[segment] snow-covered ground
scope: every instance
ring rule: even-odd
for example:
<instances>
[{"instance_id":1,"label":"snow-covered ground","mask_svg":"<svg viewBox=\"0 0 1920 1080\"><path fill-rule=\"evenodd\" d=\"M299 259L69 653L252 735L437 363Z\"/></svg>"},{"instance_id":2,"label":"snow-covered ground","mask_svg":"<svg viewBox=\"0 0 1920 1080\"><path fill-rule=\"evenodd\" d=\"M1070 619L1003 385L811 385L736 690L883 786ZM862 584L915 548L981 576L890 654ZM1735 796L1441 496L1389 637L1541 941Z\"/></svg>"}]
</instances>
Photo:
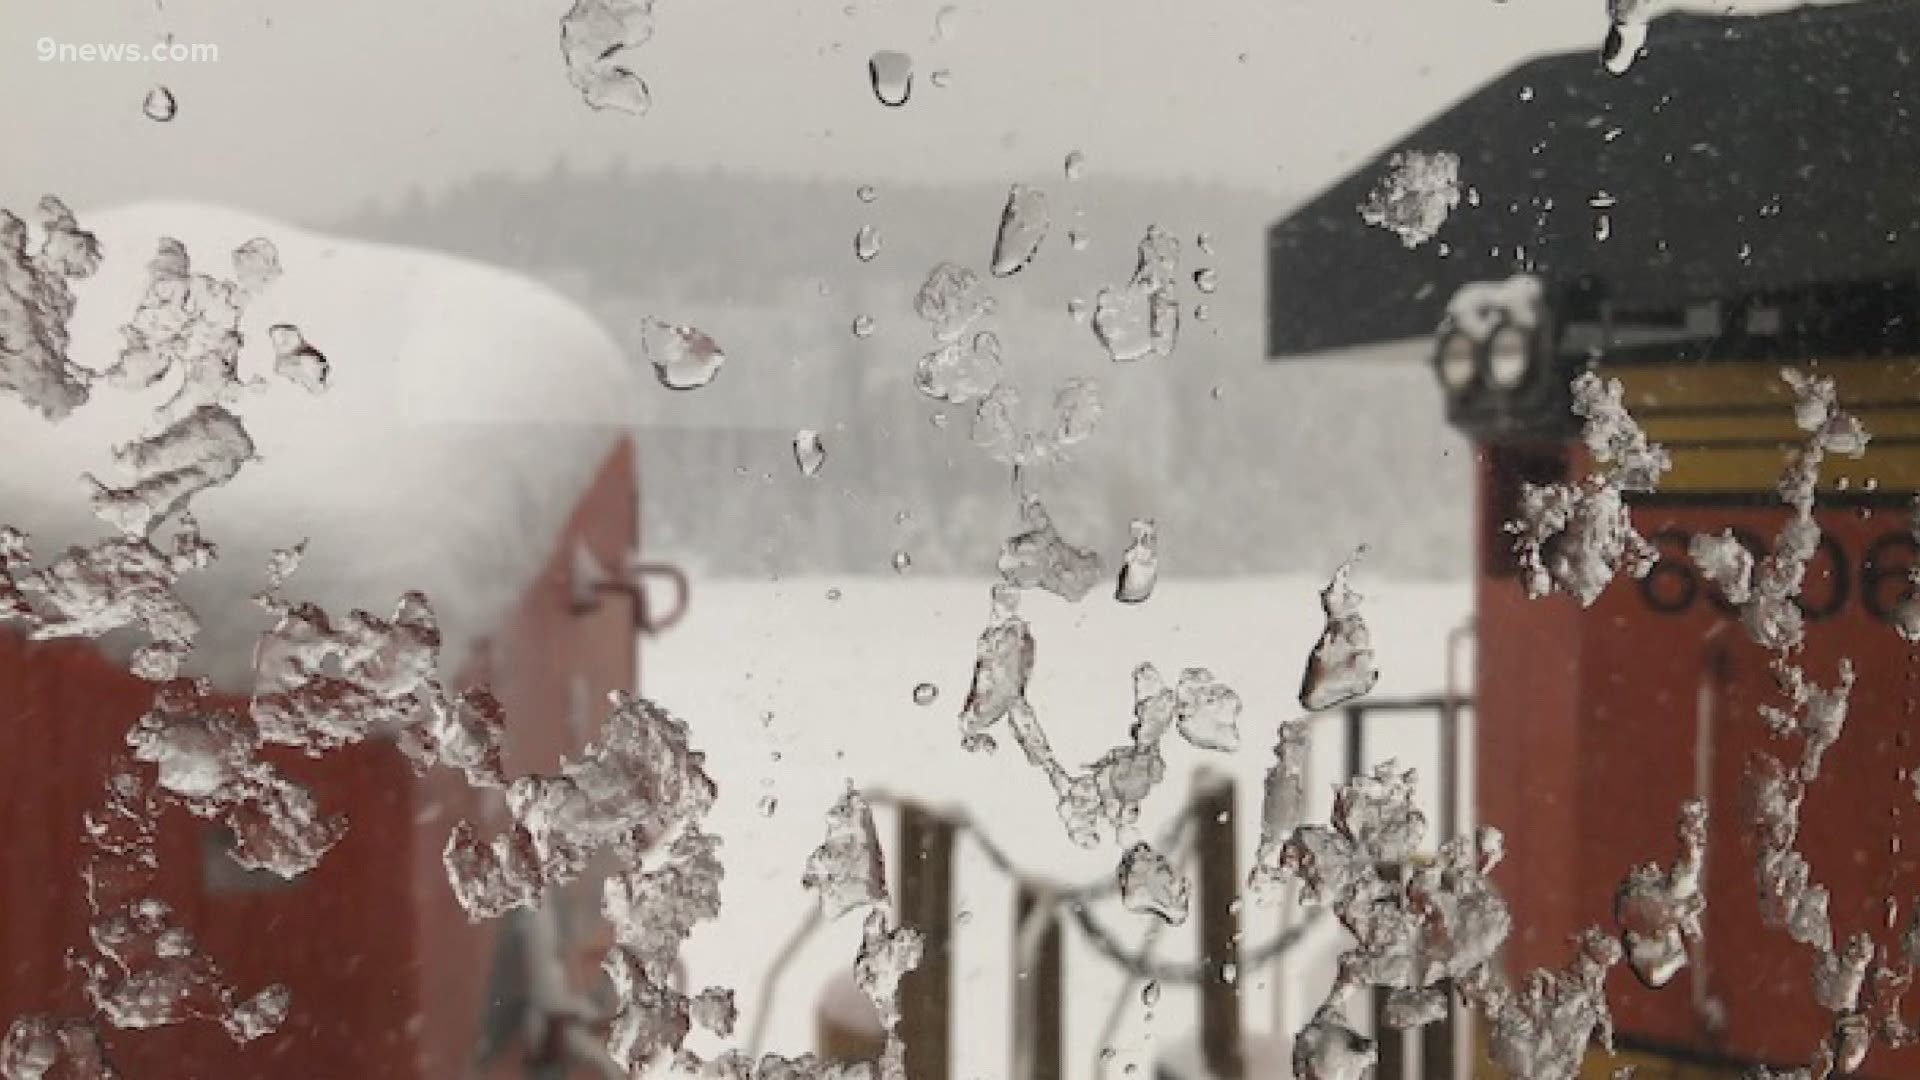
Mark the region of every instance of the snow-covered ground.
<instances>
[{"instance_id":1,"label":"snow-covered ground","mask_svg":"<svg viewBox=\"0 0 1920 1080\"><path fill-rule=\"evenodd\" d=\"M742 1034L764 1022L764 1048L793 1053L813 1047L814 1013L824 983L849 968L860 937L856 918L822 928L798 951L763 1011L760 999L770 964L813 904L799 884L806 855L824 836L824 812L849 781L964 811L1034 877L1073 884L1112 875L1120 853L1110 842L1091 853L1072 846L1056 814L1050 786L1004 735L993 755L962 751L955 722L989 606L988 581L922 579L903 577L696 583L688 619L660 639L642 643L642 691L689 721L722 791L712 822L725 839L726 882L722 917L697 933L686 952L695 985L724 984L739 992ZM1209 764L1237 778L1241 873L1252 859L1261 782L1280 722L1300 714L1296 699L1304 661L1321 627L1317 579L1271 577L1222 580L1163 579L1149 603L1129 607L1098 591L1076 606L1044 593L1023 593L1022 610L1038 642L1030 697L1062 762L1074 767L1125 741L1132 708L1131 671L1146 660L1171 682L1183 667L1205 666L1244 699L1237 754L1204 753L1168 737L1168 779L1147 802L1142 825L1154 835L1180 805L1194 770ZM955 974L955 1077L1006 1076L1009 1048L1013 886L963 837L957 855ZM1110 1010L1126 1001L1106 1076L1169 1052L1195 1030L1197 997L1165 986L1153 1008L1070 929L1066 938L1067 1076L1092 1078ZM1443 687L1447 633L1465 619L1471 603L1467 584L1400 584L1368 579L1363 563L1357 581L1383 673L1374 700L1435 693ZM1251 1034L1298 1029L1329 980L1337 935L1325 927L1292 953L1282 969L1243 972L1243 1025ZM1392 755L1434 777L1438 724L1429 716L1385 716L1368 733L1370 762ZM1342 768L1342 724L1331 714L1315 725L1311 814L1323 821ZM1267 939L1281 917L1278 908L1248 904L1243 915L1248 946ZM1149 920L1110 904L1099 914L1125 940L1137 943ZM1163 932L1156 956L1191 959L1195 923ZM896 878L892 814L880 812L882 836ZM931 705L915 704L914 688L925 681L939 688ZM1437 802L1430 784L1422 790L1431 819Z\"/></svg>"}]
</instances>

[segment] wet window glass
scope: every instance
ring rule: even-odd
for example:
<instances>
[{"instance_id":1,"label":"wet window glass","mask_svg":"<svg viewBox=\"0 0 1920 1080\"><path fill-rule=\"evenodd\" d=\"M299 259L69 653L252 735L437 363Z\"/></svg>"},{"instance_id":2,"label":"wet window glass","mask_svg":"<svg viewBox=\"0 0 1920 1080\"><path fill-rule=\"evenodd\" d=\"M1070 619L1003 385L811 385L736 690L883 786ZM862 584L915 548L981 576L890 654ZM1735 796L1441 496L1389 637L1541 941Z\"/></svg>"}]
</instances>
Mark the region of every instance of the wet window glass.
<instances>
[{"instance_id":1,"label":"wet window glass","mask_svg":"<svg viewBox=\"0 0 1920 1080\"><path fill-rule=\"evenodd\" d=\"M871 0L792 6L725 0L87 5L26 0L0 25L0 692L0 1078L195 1076L1015 1080L1914 1076L1920 1023L1902 999L1920 964L1920 747L1920 139L1912 116L1920 11L1906 0L1787 4L1274 2Z\"/></svg>"}]
</instances>

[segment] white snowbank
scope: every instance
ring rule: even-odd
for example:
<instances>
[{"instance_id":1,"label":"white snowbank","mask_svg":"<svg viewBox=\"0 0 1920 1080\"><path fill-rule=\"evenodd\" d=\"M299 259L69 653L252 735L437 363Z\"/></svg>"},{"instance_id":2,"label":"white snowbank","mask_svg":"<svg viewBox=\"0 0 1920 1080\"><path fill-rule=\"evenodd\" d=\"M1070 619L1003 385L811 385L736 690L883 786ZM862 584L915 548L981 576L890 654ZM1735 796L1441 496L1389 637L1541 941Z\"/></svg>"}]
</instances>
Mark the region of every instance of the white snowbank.
<instances>
[{"instance_id":1,"label":"white snowbank","mask_svg":"<svg viewBox=\"0 0 1920 1080\"><path fill-rule=\"evenodd\" d=\"M237 406L262 457L227 485L196 497L192 508L221 555L213 568L184 578L181 592L206 625L187 668L232 689L248 686L253 639L267 618L247 597L262 587L269 551L308 538L307 555L287 591L341 614L356 606L387 616L402 591L425 589L442 620L449 669L462 663L474 636L493 627L549 554L560 527L629 420L638 386L618 346L596 322L564 298L525 278L447 255L332 238L240 212L190 203L152 203L76 215L102 243L105 260L97 277L77 283L72 359L102 370L120 354L119 327L132 315L149 282L146 267L163 235L185 243L195 271L230 280L233 249L258 236L275 243L285 272L245 313L241 375L267 377L270 389L243 395ZM64 421L51 424L13 399L0 400L0 521L28 531L38 563L108 532L90 513L83 471L111 484L125 481L109 450L153 429L151 408L166 398L176 380L171 376L151 391L131 392L96 384L93 399ZM266 329L291 322L331 363L331 388L316 397L273 374L273 352ZM138 641L117 632L102 644L122 656Z\"/></svg>"}]
</instances>

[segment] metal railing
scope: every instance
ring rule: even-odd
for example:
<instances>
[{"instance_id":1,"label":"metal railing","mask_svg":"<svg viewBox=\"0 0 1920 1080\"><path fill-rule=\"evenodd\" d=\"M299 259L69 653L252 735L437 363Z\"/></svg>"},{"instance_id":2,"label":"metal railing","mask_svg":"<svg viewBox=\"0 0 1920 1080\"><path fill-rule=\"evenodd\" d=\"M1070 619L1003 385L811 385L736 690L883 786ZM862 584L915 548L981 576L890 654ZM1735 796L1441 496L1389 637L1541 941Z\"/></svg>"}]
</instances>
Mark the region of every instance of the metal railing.
<instances>
[{"instance_id":1,"label":"metal railing","mask_svg":"<svg viewBox=\"0 0 1920 1080\"><path fill-rule=\"evenodd\" d=\"M1070 889L1019 869L990 834L962 812L937 813L906 797L875 789L864 792L870 803L898 810L896 858L901 859L900 918L924 934L923 962L901 984L901 1036L907 1048L908 1074L916 1080L947 1080L951 1073L954 861L960 842L972 843L1013 886L1012 1056L1008 1075L1014 1080L1058 1080L1066 1074L1062 1005L1066 970L1065 926L1070 922L1089 951L1128 976L1106 1027L1110 1036L1126 1002L1145 981L1193 986L1199 993L1198 1045L1209 1076L1233 1080L1243 1076L1240 991L1250 974L1276 962L1303 939L1322 914L1317 907L1252 948L1240 947L1241 868L1239 864L1234 779L1202 770L1187 804L1155 844L1177 866L1191 866L1196 879L1197 960L1182 962L1156 959L1152 946L1169 928L1153 924L1141 946L1130 948L1095 914L1094 905L1118 893L1112 874ZM1433 716L1439 724L1437 841L1461 832L1460 756L1464 713L1472 707L1470 697L1451 692L1423 697L1355 701L1338 711L1345 774L1358 776L1367 765L1367 735L1379 723ZM1406 1033L1378 1024L1386 997L1382 990L1374 999L1380 1080L1402 1080L1417 1060L1423 1080L1464 1078L1462 1026L1451 1007L1443 1020ZM812 910L773 963L763 986L748 1047L756 1054L778 980L820 921ZM879 1032L830 1031L821 1027L819 1049L825 1056L857 1060L880 1048Z\"/></svg>"}]
</instances>

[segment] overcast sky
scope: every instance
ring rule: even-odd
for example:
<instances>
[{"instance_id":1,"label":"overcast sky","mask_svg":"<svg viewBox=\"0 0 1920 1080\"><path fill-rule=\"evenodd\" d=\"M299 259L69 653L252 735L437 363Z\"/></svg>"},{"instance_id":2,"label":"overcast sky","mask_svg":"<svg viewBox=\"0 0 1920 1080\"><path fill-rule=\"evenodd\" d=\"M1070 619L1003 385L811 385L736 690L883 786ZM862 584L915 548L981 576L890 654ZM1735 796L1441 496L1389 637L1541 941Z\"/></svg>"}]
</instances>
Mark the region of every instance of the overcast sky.
<instances>
[{"instance_id":1,"label":"overcast sky","mask_svg":"<svg viewBox=\"0 0 1920 1080\"><path fill-rule=\"evenodd\" d=\"M623 156L633 168L718 166L881 182L904 178L1015 179L1052 173L1069 149L1085 151L1089 173L1218 179L1290 193L1308 192L1496 72L1537 51L1598 47L1606 26L1600 0L773 0L658 0L656 36L636 56L655 103L646 117L591 111L569 86L556 41L565 0L248 0L5 0L0 6L0 197L13 208L53 190L82 205L154 196L213 198L304 219L325 218L417 183L430 188L484 169L539 172L562 152L580 168ZM168 32L179 42L217 45L218 62L195 64L41 62L38 43L151 42ZM866 87L866 58L878 48L910 52L919 74L912 100L897 110L878 105ZM179 112L170 124L146 119L140 101L157 82L174 90ZM936 13L953 6L950 38L936 39ZM944 89L929 82L935 68L952 73Z\"/></svg>"}]
</instances>

